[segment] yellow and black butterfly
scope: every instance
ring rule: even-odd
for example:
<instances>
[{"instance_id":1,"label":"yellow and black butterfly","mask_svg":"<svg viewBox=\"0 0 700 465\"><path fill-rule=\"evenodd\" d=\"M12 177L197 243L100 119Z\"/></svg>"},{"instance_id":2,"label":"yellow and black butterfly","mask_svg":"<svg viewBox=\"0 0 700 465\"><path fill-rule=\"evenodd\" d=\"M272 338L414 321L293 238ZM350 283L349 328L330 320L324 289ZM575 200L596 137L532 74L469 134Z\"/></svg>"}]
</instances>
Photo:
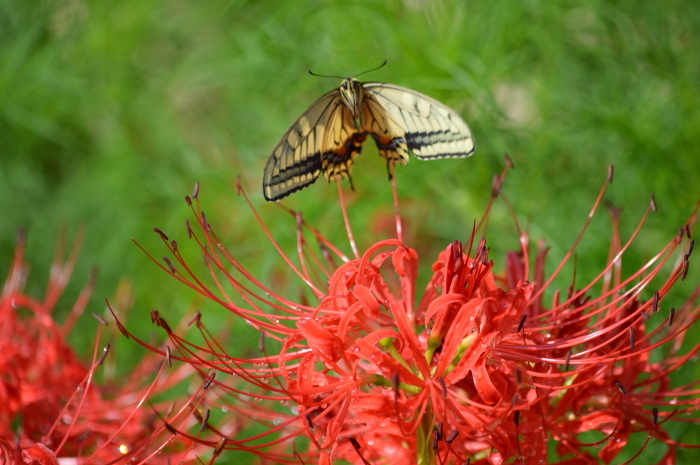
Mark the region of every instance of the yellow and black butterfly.
<instances>
[{"instance_id":1,"label":"yellow and black butterfly","mask_svg":"<svg viewBox=\"0 0 700 465\"><path fill-rule=\"evenodd\" d=\"M273 150L264 169L263 190L266 201L276 201L315 182L321 172L328 181L348 176L354 159L361 151L362 144L369 134L374 139L380 154L387 162L390 174L393 163L408 164L410 152L420 160L469 157L476 148L471 130L458 114L443 104L429 97L410 89L391 84L376 82L361 82L352 77L342 80L340 87L322 96L292 124Z\"/></svg>"}]
</instances>

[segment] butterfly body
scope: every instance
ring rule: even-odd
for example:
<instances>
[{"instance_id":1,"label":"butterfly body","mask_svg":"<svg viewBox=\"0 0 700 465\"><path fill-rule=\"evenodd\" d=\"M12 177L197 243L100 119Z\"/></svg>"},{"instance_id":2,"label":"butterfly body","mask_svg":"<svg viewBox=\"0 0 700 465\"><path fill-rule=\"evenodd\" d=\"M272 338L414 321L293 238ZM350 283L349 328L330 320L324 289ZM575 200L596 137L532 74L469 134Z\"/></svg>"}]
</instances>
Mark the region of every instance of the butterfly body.
<instances>
[{"instance_id":1,"label":"butterfly body","mask_svg":"<svg viewBox=\"0 0 700 465\"><path fill-rule=\"evenodd\" d=\"M264 170L263 191L267 201L276 201L315 182L321 173L329 181L349 176L354 159L361 151L362 144L370 134L390 169L395 163L408 164L410 152L420 159L459 158L470 156L476 150L471 130L459 115L438 101L410 89L390 84L375 82L361 82L354 78L346 78L338 88L324 95L293 123L273 150Z\"/></svg>"}]
</instances>

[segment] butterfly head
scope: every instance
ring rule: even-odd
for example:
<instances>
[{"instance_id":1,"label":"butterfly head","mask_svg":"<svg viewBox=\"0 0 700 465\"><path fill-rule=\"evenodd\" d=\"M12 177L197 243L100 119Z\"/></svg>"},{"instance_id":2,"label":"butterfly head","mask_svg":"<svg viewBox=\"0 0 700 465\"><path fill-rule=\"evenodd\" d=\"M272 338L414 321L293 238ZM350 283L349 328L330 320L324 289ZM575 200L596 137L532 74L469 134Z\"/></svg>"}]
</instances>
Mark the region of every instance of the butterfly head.
<instances>
[{"instance_id":1,"label":"butterfly head","mask_svg":"<svg viewBox=\"0 0 700 465\"><path fill-rule=\"evenodd\" d=\"M340 93L343 103L352 115L355 121L359 118L363 100L363 90L362 83L353 77L343 80L339 88Z\"/></svg>"}]
</instances>

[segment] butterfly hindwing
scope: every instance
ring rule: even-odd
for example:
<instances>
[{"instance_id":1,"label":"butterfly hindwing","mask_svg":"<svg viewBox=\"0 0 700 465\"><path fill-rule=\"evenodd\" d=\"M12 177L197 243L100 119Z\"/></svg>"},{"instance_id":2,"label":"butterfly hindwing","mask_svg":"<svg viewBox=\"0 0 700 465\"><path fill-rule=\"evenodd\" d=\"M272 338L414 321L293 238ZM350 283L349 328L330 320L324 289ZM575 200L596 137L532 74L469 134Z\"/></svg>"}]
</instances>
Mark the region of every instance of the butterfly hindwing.
<instances>
[{"instance_id":1,"label":"butterfly hindwing","mask_svg":"<svg viewBox=\"0 0 700 465\"><path fill-rule=\"evenodd\" d=\"M361 130L355 127L352 116L345 106L341 105L337 111L333 114L329 120L326 138L323 145L324 149L321 155L321 169L325 177L328 181L340 179L344 176L349 176L351 167L354 159L361 151L361 145L366 136Z\"/></svg>"},{"instance_id":2,"label":"butterfly hindwing","mask_svg":"<svg viewBox=\"0 0 700 465\"><path fill-rule=\"evenodd\" d=\"M409 160L409 152L405 137L405 132L403 128L398 125L387 111L385 107L374 99L366 99L363 109L362 121L364 130L373 136L380 154L389 164L394 163L407 164Z\"/></svg>"},{"instance_id":3,"label":"butterfly hindwing","mask_svg":"<svg viewBox=\"0 0 700 465\"><path fill-rule=\"evenodd\" d=\"M462 158L470 156L475 150L474 138L470 129L458 114L440 102L410 89L390 84L374 82L362 83L365 91L365 107L372 118L367 118L363 123L364 128L373 135L383 156L398 158L405 164L408 160L406 151L412 153L419 159ZM383 147L389 148L387 156L382 151ZM389 153L395 145L395 154Z\"/></svg>"}]
</instances>

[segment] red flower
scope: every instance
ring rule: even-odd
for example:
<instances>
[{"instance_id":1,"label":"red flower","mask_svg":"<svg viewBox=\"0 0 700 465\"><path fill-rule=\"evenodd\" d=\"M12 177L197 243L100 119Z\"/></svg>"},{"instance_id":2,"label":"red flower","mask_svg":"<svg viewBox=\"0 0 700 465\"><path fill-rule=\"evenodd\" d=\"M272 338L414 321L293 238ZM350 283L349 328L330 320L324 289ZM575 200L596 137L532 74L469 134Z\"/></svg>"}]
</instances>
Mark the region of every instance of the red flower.
<instances>
[{"instance_id":1,"label":"red flower","mask_svg":"<svg viewBox=\"0 0 700 465\"><path fill-rule=\"evenodd\" d=\"M234 356L210 335L198 313L194 319L206 343L198 346L177 335L157 312L152 319L165 330L178 352L171 355L198 370L213 395L197 397L198 406L238 412L238 416L262 424L267 428L221 432L229 417L222 416L219 428L206 421L207 436L179 430L180 437L215 448L214 458L224 450L242 450L279 463L329 463L340 458L355 463L532 463L611 463L624 449L628 462L639 456L651 440L667 445L662 463L674 463L677 446L697 447L673 441L664 424L669 421L698 423L700 392L694 384L675 386L670 374L700 350L700 343L681 356L677 350L687 330L700 316L700 307L693 303L700 289L679 310L665 309L664 300L674 284L686 276L693 243L689 239L695 217L639 271L623 276L620 261L640 228L622 245L615 211L609 262L594 281L583 286L573 283L565 296L555 290L551 306L544 305L542 297L574 252L581 235L551 277L545 277L545 247L540 245L532 261L527 234L520 233L521 251L507 255L503 274L495 274L485 239L465 243L451 242L432 265L432 276L424 291L417 290L419 256L399 238L379 241L351 260L297 216L299 265L282 253L263 224L264 233L319 301L317 305L288 300L248 273L222 244L201 209L196 191L191 203L199 228L187 232L202 250L210 277L199 277L180 256L179 245L158 231L173 258L164 257L163 270L239 317L261 333L260 356ZM653 351L670 342L674 347L661 358L651 356ZM289 442L302 436L312 443L298 449ZM321 246L318 254L307 243L309 232ZM494 198L499 194L504 172L494 183ZM608 179L595 203L591 217L601 202ZM648 287L655 291L651 300L641 299ZM167 352L138 341L163 356ZM555 459L548 446L556 443ZM638 433L644 443L631 441ZM589 447L602 447L596 455Z\"/></svg>"},{"instance_id":2,"label":"red flower","mask_svg":"<svg viewBox=\"0 0 700 465\"><path fill-rule=\"evenodd\" d=\"M67 260L63 263L61 247L56 255L45 297L41 300L30 297L23 292L29 266L24 262L24 239L20 236L14 258L0 298L0 464L13 465L37 463L41 465L104 463L123 463L133 460L148 460L152 463L164 463L188 458L194 460L197 449L188 452L181 444L165 447L173 435L152 409L165 411L168 401L152 402L151 397L156 393L166 395L169 389L191 377L191 369L185 366L180 370L167 372L153 378L153 373L162 371L165 366L163 358L150 353L128 375L115 380L105 377L97 384L95 377L107 354L109 346L99 349L101 325L97 328L95 349L91 363L83 365L64 339L88 304L94 280L86 285L62 326L55 322L52 314L74 268L80 237ZM192 416L192 408L184 404L181 411L170 415L169 422ZM109 358L106 364L113 364L114 360ZM106 325L100 316L95 317Z\"/></svg>"}]
</instances>

